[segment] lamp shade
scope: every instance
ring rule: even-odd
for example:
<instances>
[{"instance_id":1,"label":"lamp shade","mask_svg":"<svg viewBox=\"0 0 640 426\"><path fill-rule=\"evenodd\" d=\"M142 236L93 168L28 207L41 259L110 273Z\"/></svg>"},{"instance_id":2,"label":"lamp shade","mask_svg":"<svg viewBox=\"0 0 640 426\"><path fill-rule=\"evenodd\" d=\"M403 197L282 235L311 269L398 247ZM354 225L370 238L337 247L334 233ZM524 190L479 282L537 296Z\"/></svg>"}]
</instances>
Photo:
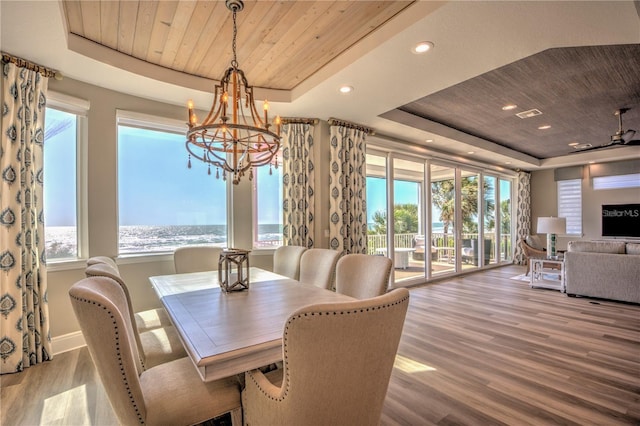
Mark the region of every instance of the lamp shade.
<instances>
[{"instance_id":1,"label":"lamp shade","mask_svg":"<svg viewBox=\"0 0 640 426\"><path fill-rule=\"evenodd\" d=\"M562 217L539 217L537 223L537 233L556 234L566 234L566 218Z\"/></svg>"}]
</instances>

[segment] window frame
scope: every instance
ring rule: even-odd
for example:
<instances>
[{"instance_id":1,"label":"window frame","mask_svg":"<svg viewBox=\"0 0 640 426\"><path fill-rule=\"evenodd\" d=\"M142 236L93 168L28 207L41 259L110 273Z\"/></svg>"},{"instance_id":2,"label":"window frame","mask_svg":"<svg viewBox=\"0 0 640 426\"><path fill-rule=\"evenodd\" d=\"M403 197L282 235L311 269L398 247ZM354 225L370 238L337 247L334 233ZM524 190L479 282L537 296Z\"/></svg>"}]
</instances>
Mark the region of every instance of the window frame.
<instances>
[{"instance_id":1,"label":"window frame","mask_svg":"<svg viewBox=\"0 0 640 426\"><path fill-rule=\"evenodd\" d=\"M147 114L126 110L116 109L116 150L117 152L119 147L119 127L121 126L157 132L162 132L180 135L185 135L186 131L186 123L180 120L163 117ZM233 237L234 233L232 191L231 179L227 179L225 184L226 207L225 211L227 232L226 239L227 240L226 247L233 247ZM147 251L120 253L120 216L118 207L116 226L116 249L118 254L118 258L130 258L171 254L171 250L159 251ZM120 197L119 190L119 174L118 153L116 152L116 199L119 207L119 201ZM185 155L188 153L185 148ZM185 169L187 168L185 160Z\"/></svg>"},{"instance_id":2,"label":"window frame","mask_svg":"<svg viewBox=\"0 0 640 426\"><path fill-rule=\"evenodd\" d=\"M75 269L78 265L82 265L86 262L89 244L88 239L88 168L87 164L88 158L88 116L90 108L90 101L50 90L47 94L46 108L65 112L76 116L76 156L75 160L76 166L76 198L75 202L76 212L76 229L77 253L75 258L47 258L47 270L52 271Z\"/></svg>"},{"instance_id":3,"label":"window frame","mask_svg":"<svg viewBox=\"0 0 640 426\"><path fill-rule=\"evenodd\" d=\"M556 182L557 198L557 217L565 217L567 222L566 236L576 236L581 237L583 234L583 229L582 206L583 201L582 178L575 179L559 180ZM578 197L579 205L572 203L570 207L563 208L563 205L567 205L567 202L561 199L568 196L564 191L576 191L576 189L580 192ZM579 217L579 229L577 230L572 227L572 221L574 221Z\"/></svg>"},{"instance_id":4,"label":"window frame","mask_svg":"<svg viewBox=\"0 0 640 426\"><path fill-rule=\"evenodd\" d=\"M256 172L252 181L251 180L252 200L252 250L257 251L272 251L283 245L284 238L281 231L280 236L280 243L271 245L259 245L257 239L259 234L258 223L259 206L258 201L259 187L259 181L258 172ZM277 158L277 168L274 166L274 173L276 173L275 168L279 173L283 173L283 166L282 145L276 154ZM280 219L284 227L284 220L282 207L283 195L283 182L281 177L279 184L279 190L281 199L280 208ZM269 166L263 165L264 169Z\"/></svg>"}]
</instances>

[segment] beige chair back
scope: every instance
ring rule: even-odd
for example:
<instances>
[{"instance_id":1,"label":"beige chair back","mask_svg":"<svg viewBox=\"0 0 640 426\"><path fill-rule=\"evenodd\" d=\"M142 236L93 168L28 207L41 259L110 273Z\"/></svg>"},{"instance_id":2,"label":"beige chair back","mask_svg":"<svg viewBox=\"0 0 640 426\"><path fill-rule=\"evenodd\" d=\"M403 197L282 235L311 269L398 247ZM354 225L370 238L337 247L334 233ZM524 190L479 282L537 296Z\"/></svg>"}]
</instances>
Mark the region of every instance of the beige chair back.
<instances>
[{"instance_id":1,"label":"beige chair back","mask_svg":"<svg viewBox=\"0 0 640 426\"><path fill-rule=\"evenodd\" d=\"M128 289L118 270L106 263L95 263L85 268L85 273L86 277L105 277L109 278L118 284L122 289L127 306L127 315L129 315L129 320L133 326L133 334L137 347L141 362L144 366L145 355L140 337L136 327L135 315L133 311L133 306Z\"/></svg>"},{"instance_id":2,"label":"beige chair back","mask_svg":"<svg viewBox=\"0 0 640 426\"><path fill-rule=\"evenodd\" d=\"M112 406L121 424L143 424L146 416L145 403L140 384L139 377L143 370L141 365L126 297L122 287L111 278L103 277L91 277L82 280L73 285L69 291L72 306L93 360Z\"/></svg>"},{"instance_id":3,"label":"beige chair back","mask_svg":"<svg viewBox=\"0 0 640 426\"><path fill-rule=\"evenodd\" d=\"M110 266L116 270L119 271L119 269L116 263L112 258L105 256L96 256L88 259L87 260L86 265L89 266L96 264L106 264Z\"/></svg>"},{"instance_id":4,"label":"beige chair back","mask_svg":"<svg viewBox=\"0 0 640 426\"><path fill-rule=\"evenodd\" d=\"M273 272L293 279L298 281L300 273L300 259L302 255L307 249L301 246L281 246L275 250L273 260Z\"/></svg>"},{"instance_id":5,"label":"beige chair back","mask_svg":"<svg viewBox=\"0 0 640 426\"><path fill-rule=\"evenodd\" d=\"M217 270L219 258L222 251L222 247L206 246L185 246L177 248L174 252L174 263L176 273L183 273L200 272Z\"/></svg>"},{"instance_id":6,"label":"beige chair back","mask_svg":"<svg viewBox=\"0 0 640 426\"><path fill-rule=\"evenodd\" d=\"M342 252L328 249L313 248L305 251L300 258L300 268L299 281L305 283L314 285L326 289L331 289L334 281L336 263Z\"/></svg>"},{"instance_id":7,"label":"beige chair back","mask_svg":"<svg viewBox=\"0 0 640 426\"><path fill-rule=\"evenodd\" d=\"M379 296L386 293L392 266L392 260L383 256L374 256L362 254L348 254L339 259L336 266L336 292L350 296L359 299L364 299Z\"/></svg>"},{"instance_id":8,"label":"beige chair back","mask_svg":"<svg viewBox=\"0 0 640 426\"><path fill-rule=\"evenodd\" d=\"M341 303L312 305L300 309L291 315L285 325L283 340L283 369L281 386L273 385L259 369L246 373L243 400L245 424L318 425L379 425L382 410L409 302L409 291L403 287L375 298Z\"/></svg>"}]
</instances>

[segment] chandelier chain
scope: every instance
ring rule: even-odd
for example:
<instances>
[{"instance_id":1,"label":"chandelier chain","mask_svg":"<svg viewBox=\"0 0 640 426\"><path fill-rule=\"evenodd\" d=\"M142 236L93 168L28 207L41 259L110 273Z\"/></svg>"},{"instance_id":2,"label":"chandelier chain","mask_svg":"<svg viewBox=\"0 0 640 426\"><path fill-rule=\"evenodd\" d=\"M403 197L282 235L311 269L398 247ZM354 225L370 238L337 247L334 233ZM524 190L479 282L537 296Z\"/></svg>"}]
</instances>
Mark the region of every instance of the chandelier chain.
<instances>
[{"instance_id":1,"label":"chandelier chain","mask_svg":"<svg viewBox=\"0 0 640 426\"><path fill-rule=\"evenodd\" d=\"M238 65L236 51L237 28L236 19L236 9L234 8L232 12L233 22L233 33L232 46L233 58L231 64L234 69L238 69Z\"/></svg>"}]
</instances>

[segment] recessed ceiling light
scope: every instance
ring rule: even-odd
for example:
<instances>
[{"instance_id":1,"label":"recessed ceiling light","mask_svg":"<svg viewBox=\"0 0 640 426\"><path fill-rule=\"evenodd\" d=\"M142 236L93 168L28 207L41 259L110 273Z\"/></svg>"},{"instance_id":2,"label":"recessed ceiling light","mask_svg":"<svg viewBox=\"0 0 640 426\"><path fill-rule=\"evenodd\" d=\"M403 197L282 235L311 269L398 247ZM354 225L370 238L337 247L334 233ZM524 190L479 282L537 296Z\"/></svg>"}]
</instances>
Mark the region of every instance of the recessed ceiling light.
<instances>
[{"instance_id":1,"label":"recessed ceiling light","mask_svg":"<svg viewBox=\"0 0 640 426\"><path fill-rule=\"evenodd\" d=\"M476 152L474 151L468 151L467 154L473 154Z\"/></svg>"},{"instance_id":2,"label":"recessed ceiling light","mask_svg":"<svg viewBox=\"0 0 640 426\"><path fill-rule=\"evenodd\" d=\"M579 145L579 143L577 142L571 142L573 143L569 143L568 145L573 147Z\"/></svg>"},{"instance_id":3,"label":"recessed ceiling light","mask_svg":"<svg viewBox=\"0 0 640 426\"><path fill-rule=\"evenodd\" d=\"M502 107L503 112L504 111L507 111L512 110L518 107L514 104L509 104Z\"/></svg>"},{"instance_id":4,"label":"recessed ceiling light","mask_svg":"<svg viewBox=\"0 0 640 426\"><path fill-rule=\"evenodd\" d=\"M595 164L595 161L593 160L588 162L590 164Z\"/></svg>"},{"instance_id":5,"label":"recessed ceiling light","mask_svg":"<svg viewBox=\"0 0 640 426\"><path fill-rule=\"evenodd\" d=\"M344 85L340 87L339 90L341 93L345 94L349 93L353 91L353 87L352 86Z\"/></svg>"},{"instance_id":6,"label":"recessed ceiling light","mask_svg":"<svg viewBox=\"0 0 640 426\"><path fill-rule=\"evenodd\" d=\"M433 49L434 45L432 42L428 41L422 41L416 45L412 48L412 52L416 54L420 54L425 53L430 50Z\"/></svg>"},{"instance_id":7,"label":"recessed ceiling light","mask_svg":"<svg viewBox=\"0 0 640 426\"><path fill-rule=\"evenodd\" d=\"M503 164L507 164L507 165L512 163L510 162L512 161L507 161Z\"/></svg>"},{"instance_id":8,"label":"recessed ceiling light","mask_svg":"<svg viewBox=\"0 0 640 426\"><path fill-rule=\"evenodd\" d=\"M426 139L426 142L429 143L434 142L434 139Z\"/></svg>"},{"instance_id":9,"label":"recessed ceiling light","mask_svg":"<svg viewBox=\"0 0 640 426\"><path fill-rule=\"evenodd\" d=\"M542 125L537 128L540 130L545 130L551 128L551 125Z\"/></svg>"}]
</instances>

